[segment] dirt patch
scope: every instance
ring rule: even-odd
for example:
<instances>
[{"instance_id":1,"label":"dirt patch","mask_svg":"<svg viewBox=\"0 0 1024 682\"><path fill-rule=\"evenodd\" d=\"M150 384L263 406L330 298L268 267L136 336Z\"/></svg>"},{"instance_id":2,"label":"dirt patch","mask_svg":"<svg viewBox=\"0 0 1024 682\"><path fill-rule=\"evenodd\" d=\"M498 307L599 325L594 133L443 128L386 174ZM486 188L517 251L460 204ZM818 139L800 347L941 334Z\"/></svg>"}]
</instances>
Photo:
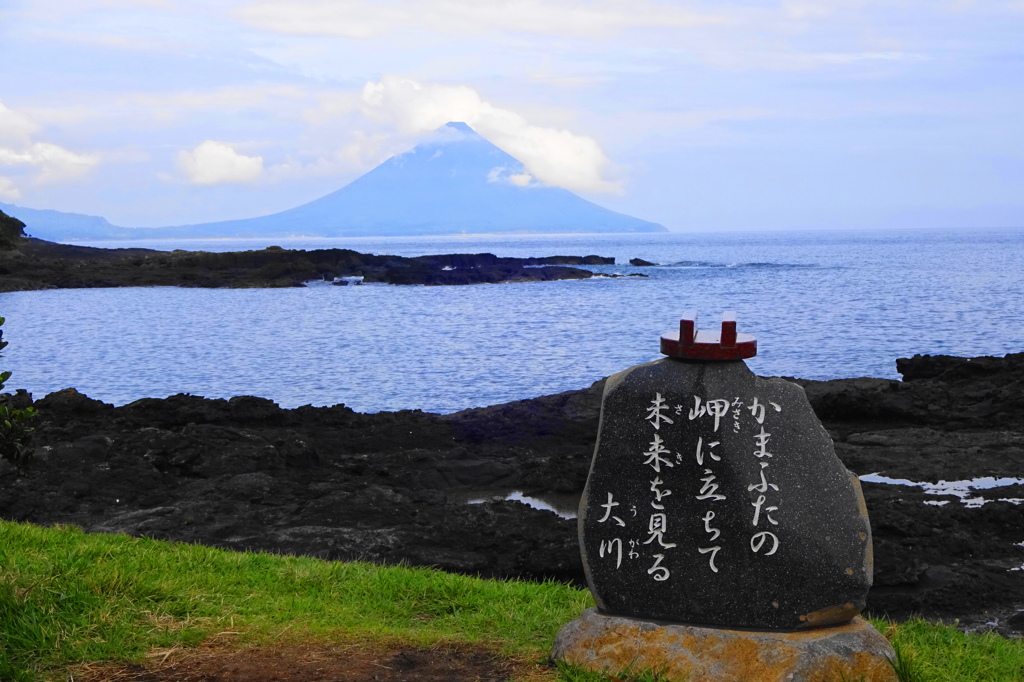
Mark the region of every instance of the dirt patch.
<instances>
[{"instance_id":1,"label":"dirt patch","mask_svg":"<svg viewBox=\"0 0 1024 682\"><path fill-rule=\"evenodd\" d=\"M148 663L110 666L88 666L73 677L82 682L360 682L372 680L384 682L504 682L508 680L553 680L553 672L542 665L505 657L488 648L465 645L447 645L429 648L402 646L379 647L361 644L319 645L300 644L239 648L206 644L195 650L172 650L152 652Z\"/></svg>"}]
</instances>

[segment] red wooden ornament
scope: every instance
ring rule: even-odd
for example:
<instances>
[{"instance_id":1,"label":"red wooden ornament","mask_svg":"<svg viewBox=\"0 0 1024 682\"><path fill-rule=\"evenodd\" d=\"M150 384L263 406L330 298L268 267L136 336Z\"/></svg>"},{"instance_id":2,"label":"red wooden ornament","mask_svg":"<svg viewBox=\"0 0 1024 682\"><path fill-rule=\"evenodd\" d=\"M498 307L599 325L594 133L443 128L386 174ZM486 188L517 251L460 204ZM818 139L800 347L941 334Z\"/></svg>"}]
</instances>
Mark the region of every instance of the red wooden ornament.
<instances>
[{"instance_id":1,"label":"red wooden ornament","mask_svg":"<svg viewBox=\"0 0 1024 682\"><path fill-rule=\"evenodd\" d=\"M726 311L722 317L721 331L696 330L697 316L696 311L686 311L680 321L679 332L671 331L662 335L660 343L662 354L677 358L705 361L718 361L741 360L755 356L757 352L756 338L748 334L737 333L736 315L734 311Z\"/></svg>"}]
</instances>

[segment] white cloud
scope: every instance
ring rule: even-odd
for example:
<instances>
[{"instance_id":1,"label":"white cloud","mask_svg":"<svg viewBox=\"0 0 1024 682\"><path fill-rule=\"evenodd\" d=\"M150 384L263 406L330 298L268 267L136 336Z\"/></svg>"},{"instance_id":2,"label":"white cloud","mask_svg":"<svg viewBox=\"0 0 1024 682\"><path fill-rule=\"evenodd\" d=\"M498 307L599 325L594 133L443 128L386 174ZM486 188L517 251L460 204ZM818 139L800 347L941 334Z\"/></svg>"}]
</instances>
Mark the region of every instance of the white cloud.
<instances>
[{"instance_id":1,"label":"white cloud","mask_svg":"<svg viewBox=\"0 0 1024 682\"><path fill-rule=\"evenodd\" d=\"M303 124L303 109L316 101L314 92L302 87L261 83L206 89L175 89L160 91L160 83L146 83L154 89L144 91L132 90L113 94L102 91L88 91L76 94L72 101L55 95L21 108L19 112L44 128L58 128L66 135L92 135L98 130L119 132L119 137L126 138L137 132L190 127L200 120L207 126L210 121L227 122L240 114L262 122ZM192 129L185 136L186 141L197 136L214 137L221 133ZM188 143L176 139L178 146ZM103 162L110 160L104 152ZM4 115L0 109L0 123Z\"/></svg>"},{"instance_id":2,"label":"white cloud","mask_svg":"<svg viewBox=\"0 0 1024 682\"><path fill-rule=\"evenodd\" d=\"M263 173L263 159L259 156L252 157L237 153L228 143L206 140L190 151L180 151L177 158L178 167L191 183L203 185L210 185L226 183L242 183L253 182L260 179Z\"/></svg>"},{"instance_id":3,"label":"white cloud","mask_svg":"<svg viewBox=\"0 0 1024 682\"><path fill-rule=\"evenodd\" d=\"M635 27L686 28L720 22L720 17L701 14L669 5L643 0L401 0L394 2L375 2L367 0L272 0L247 4L235 10L236 16L255 27L281 33L335 36L352 39L367 39L389 34L401 28L473 35L491 32L512 32L586 38L605 38Z\"/></svg>"},{"instance_id":4,"label":"white cloud","mask_svg":"<svg viewBox=\"0 0 1024 682\"><path fill-rule=\"evenodd\" d=\"M330 93L322 93L317 96L319 106L307 109L303 112L304 120L313 125L320 125L331 122L337 118L359 110L361 100L359 92L334 92Z\"/></svg>"},{"instance_id":5,"label":"white cloud","mask_svg":"<svg viewBox=\"0 0 1024 682\"><path fill-rule=\"evenodd\" d=\"M801 19L815 17L827 16L828 10L820 5L803 2L798 2L791 0L784 0L779 7L787 16L797 19Z\"/></svg>"},{"instance_id":6,"label":"white cloud","mask_svg":"<svg viewBox=\"0 0 1024 682\"><path fill-rule=\"evenodd\" d=\"M32 136L38 132L40 126L28 116L10 109L0 101L0 144L26 144L30 142Z\"/></svg>"},{"instance_id":7,"label":"white cloud","mask_svg":"<svg viewBox=\"0 0 1024 682\"><path fill-rule=\"evenodd\" d=\"M535 179L528 173L522 173L510 174L508 168L502 166L493 168L488 172L487 181L491 183L508 183L520 187L525 187L534 183Z\"/></svg>"},{"instance_id":8,"label":"white cloud","mask_svg":"<svg viewBox=\"0 0 1024 682\"><path fill-rule=\"evenodd\" d=\"M729 51L709 51L703 56L710 65L728 69L745 69L754 68L767 71L808 71L831 67L845 67L856 65L910 63L927 61L930 57L925 54L895 50L848 52L828 52L796 51L786 48L773 48L756 51L733 50Z\"/></svg>"},{"instance_id":9,"label":"white cloud","mask_svg":"<svg viewBox=\"0 0 1024 682\"><path fill-rule=\"evenodd\" d=\"M253 85L228 87L207 91L183 91L160 93L134 93L121 98L120 102L129 102L151 108L196 110L203 109L222 111L230 111L265 106L273 99L294 100L306 97L306 92L299 87L280 85Z\"/></svg>"},{"instance_id":10,"label":"white cloud","mask_svg":"<svg viewBox=\"0 0 1024 682\"><path fill-rule=\"evenodd\" d=\"M46 142L32 141L42 127L31 118L23 113L12 110L0 102L0 166L26 166L37 169L37 173L33 180L37 184L53 184L80 177L84 175L99 162L100 158L97 154L79 154L58 145ZM0 189L8 194L18 191L8 178Z\"/></svg>"},{"instance_id":11,"label":"white cloud","mask_svg":"<svg viewBox=\"0 0 1024 682\"><path fill-rule=\"evenodd\" d=\"M396 150L393 136L383 133L367 134L361 131L355 131L351 142L343 146L337 153L337 158L357 168L367 167L377 163L382 159L404 150L401 145Z\"/></svg>"},{"instance_id":12,"label":"white cloud","mask_svg":"<svg viewBox=\"0 0 1024 682\"><path fill-rule=\"evenodd\" d=\"M611 163L595 139L566 130L531 125L519 114L484 101L474 89L466 86L423 84L411 79L387 76L376 82L368 82L362 92L362 111L369 119L395 124L402 134L419 134L431 132L451 121L465 122L494 144L522 162L530 174L543 183L577 191L618 192L621 188L603 177Z\"/></svg>"},{"instance_id":13,"label":"white cloud","mask_svg":"<svg viewBox=\"0 0 1024 682\"><path fill-rule=\"evenodd\" d=\"M541 83L561 88L576 89L589 88L607 83L613 80L608 73L590 74L556 73L548 71L537 71L527 76L530 80Z\"/></svg>"},{"instance_id":14,"label":"white cloud","mask_svg":"<svg viewBox=\"0 0 1024 682\"><path fill-rule=\"evenodd\" d=\"M7 201L14 201L21 198L21 192L10 178L0 176L0 199L3 199Z\"/></svg>"},{"instance_id":15,"label":"white cloud","mask_svg":"<svg viewBox=\"0 0 1024 682\"><path fill-rule=\"evenodd\" d=\"M38 167L39 173L35 180L42 184L53 183L82 176L100 161L98 155L78 154L54 144L37 142L19 150L0 147L0 165L25 165Z\"/></svg>"}]
</instances>

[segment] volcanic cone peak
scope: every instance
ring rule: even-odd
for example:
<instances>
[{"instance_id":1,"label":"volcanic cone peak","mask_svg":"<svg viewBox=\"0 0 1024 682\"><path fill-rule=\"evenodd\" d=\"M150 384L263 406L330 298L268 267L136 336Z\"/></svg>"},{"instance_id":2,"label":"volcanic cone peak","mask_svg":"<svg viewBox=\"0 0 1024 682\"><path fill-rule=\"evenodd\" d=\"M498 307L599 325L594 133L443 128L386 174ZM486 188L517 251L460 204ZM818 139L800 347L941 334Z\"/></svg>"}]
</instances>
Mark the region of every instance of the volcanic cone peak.
<instances>
[{"instance_id":1,"label":"volcanic cone peak","mask_svg":"<svg viewBox=\"0 0 1024 682\"><path fill-rule=\"evenodd\" d=\"M663 226L606 209L562 188L538 183L519 160L488 141L464 122L449 122L412 150L393 156L339 190L300 206L271 215L221 222L161 228L121 228L92 217L30 210L23 218L32 236L58 241L74 238L226 238L310 236L317 237L380 236L476 233L606 233L667 231Z\"/></svg>"},{"instance_id":2,"label":"volcanic cone peak","mask_svg":"<svg viewBox=\"0 0 1024 682\"><path fill-rule=\"evenodd\" d=\"M465 123L451 122L440 128L437 135L406 153L394 156L340 190L296 209L257 220L289 220L330 236L365 234L435 234L513 232L629 232L664 231L662 226L620 214L591 203L565 189L540 184L529 175L520 161L485 139Z\"/></svg>"}]
</instances>

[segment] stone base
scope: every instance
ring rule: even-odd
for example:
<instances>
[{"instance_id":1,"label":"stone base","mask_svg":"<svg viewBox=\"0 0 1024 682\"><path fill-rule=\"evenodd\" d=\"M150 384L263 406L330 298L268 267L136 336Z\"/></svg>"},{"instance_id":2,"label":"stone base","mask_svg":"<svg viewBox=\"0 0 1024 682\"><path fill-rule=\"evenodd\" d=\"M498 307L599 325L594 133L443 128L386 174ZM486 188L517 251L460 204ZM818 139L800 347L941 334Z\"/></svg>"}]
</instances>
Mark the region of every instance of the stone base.
<instances>
[{"instance_id":1,"label":"stone base","mask_svg":"<svg viewBox=\"0 0 1024 682\"><path fill-rule=\"evenodd\" d=\"M691 682L824 682L847 680L870 682L898 682L890 661L896 655L887 640L860 616L847 625L797 632L743 631L660 623L632 618L603 615L595 608L589 608L577 619L563 626L556 638L551 658L593 670L616 674L627 670L660 672L664 679Z\"/></svg>"}]
</instances>

